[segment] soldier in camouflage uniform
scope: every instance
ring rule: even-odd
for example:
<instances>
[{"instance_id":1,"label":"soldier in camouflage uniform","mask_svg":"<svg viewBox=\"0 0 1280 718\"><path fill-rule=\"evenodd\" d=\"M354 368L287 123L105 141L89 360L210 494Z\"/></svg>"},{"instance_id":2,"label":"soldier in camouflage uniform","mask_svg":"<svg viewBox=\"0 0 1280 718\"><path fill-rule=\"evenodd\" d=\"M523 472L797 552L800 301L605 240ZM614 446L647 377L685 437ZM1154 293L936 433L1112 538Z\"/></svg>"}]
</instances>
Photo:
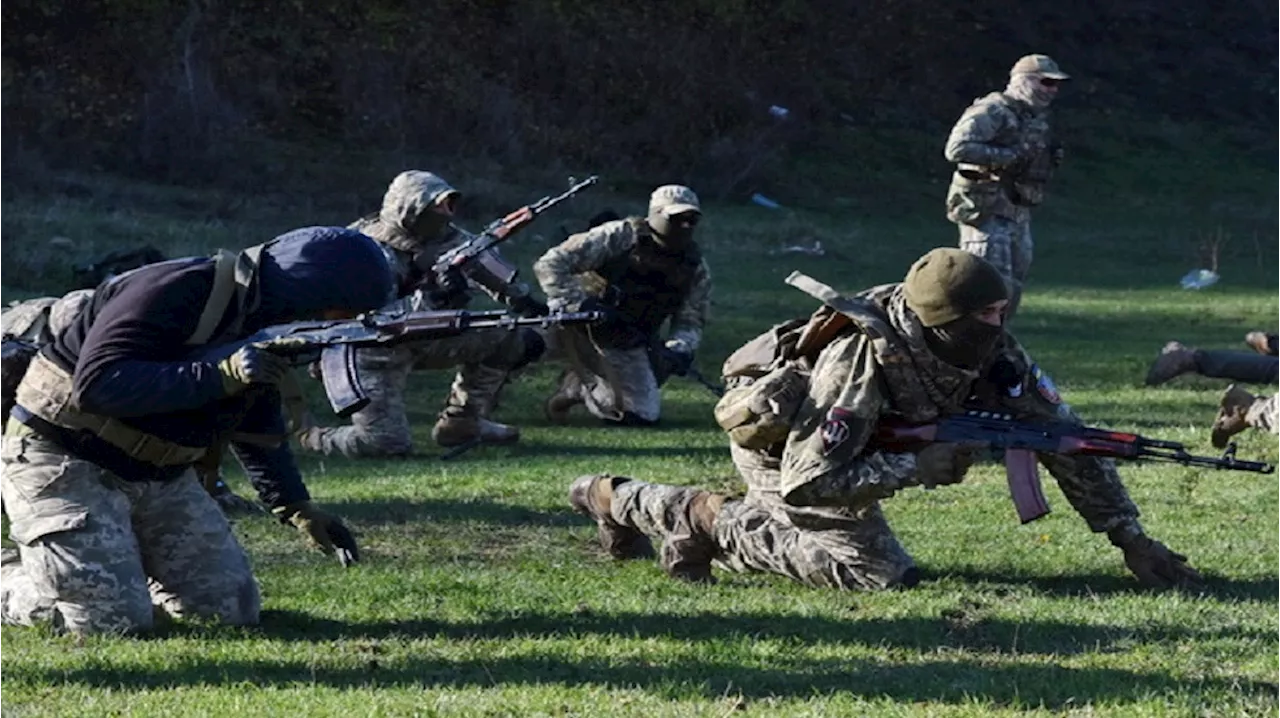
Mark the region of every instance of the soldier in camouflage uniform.
<instances>
[{"instance_id":1,"label":"soldier in camouflage uniform","mask_svg":"<svg viewBox=\"0 0 1280 718\"><path fill-rule=\"evenodd\" d=\"M1181 375L1190 374L1257 384L1276 384L1280 375L1280 362L1277 358L1275 336L1259 332L1249 332L1244 341L1254 349L1253 353L1228 350L1207 350L1188 346L1176 341L1167 342L1149 368L1145 381L1148 386L1161 385ZM1232 383L1220 399L1219 409L1212 426L1211 440L1214 446L1224 449L1231 436L1252 427L1271 432L1280 432L1280 420L1276 397L1256 396Z\"/></svg>"},{"instance_id":2,"label":"soldier in camouflage uniform","mask_svg":"<svg viewBox=\"0 0 1280 718\"><path fill-rule=\"evenodd\" d=\"M548 250L533 267L552 309L604 311L607 320L588 327L570 327L555 331L548 343L570 363L556 391L544 406L548 419L563 424L573 406L583 403L591 414L609 423L625 425L651 425L660 419L660 386L669 374L681 374L691 366L700 341L710 301L711 283L708 267L692 237L702 213L697 196L688 186L665 185L652 192L647 216L605 222ZM660 339L660 330L669 321L666 339Z\"/></svg>"},{"instance_id":3,"label":"soldier in camouflage uniform","mask_svg":"<svg viewBox=\"0 0 1280 718\"><path fill-rule=\"evenodd\" d=\"M191 466L219 436L231 434L233 450L274 515L320 548L347 561L357 560L355 543L340 520L313 505L285 438L277 383L288 371L288 361L265 347L241 342L260 328L291 321L352 316L384 304L392 289L391 272L377 244L346 228L306 228L240 252L154 264L120 276L100 286L70 324L33 358L19 385L3 442L0 490L17 550L6 549L0 561L0 621L20 626L49 620L56 629L78 634L134 632L153 626L153 605L172 617L200 616L233 624L256 624L260 607L258 588L246 555L222 513L196 480ZM201 358L215 346L227 349L222 359Z\"/></svg>"},{"instance_id":4,"label":"soldier in camouflage uniform","mask_svg":"<svg viewBox=\"0 0 1280 718\"><path fill-rule=\"evenodd\" d=\"M975 457L954 443L933 443L913 454L880 449L874 439L881 418L924 424L976 401L1027 420L1077 420L1046 377L1002 326L1007 287L997 269L985 261L955 248L933 249L914 264L903 283L879 286L848 298L822 287L825 306L808 319L781 325L748 343L725 362L730 388L716 408L717 421L730 433L732 456L748 489L742 500L687 487L654 484L607 474L579 477L570 488L570 504L596 520L603 545L618 559L652 555L651 537L662 541L661 564L672 577L709 582L713 563L730 570L775 572L809 585L842 589L879 589L916 584L919 572L886 523L878 502L909 486L933 487L960 482ZM1043 453L1037 457L1053 475L1070 503L1094 532L1103 532L1123 552L1125 564L1145 583L1164 587L1199 580L1184 558L1146 536L1112 459Z\"/></svg>"},{"instance_id":5,"label":"soldier in camouflage uniform","mask_svg":"<svg viewBox=\"0 0 1280 718\"><path fill-rule=\"evenodd\" d=\"M1016 311L1032 260L1033 244L1030 226L1030 209L1042 203L1048 181L1062 157L1062 149L1051 141L1048 107L1057 94L1059 84L1069 79L1052 59L1043 55L1030 55L1019 59L1012 69L1007 89L978 98L966 109L950 133L944 152L946 159L956 165L946 200L946 217L960 227L960 248L988 259L1005 277L1011 286L1010 319Z\"/></svg>"},{"instance_id":6,"label":"soldier in camouflage uniform","mask_svg":"<svg viewBox=\"0 0 1280 718\"><path fill-rule=\"evenodd\" d=\"M372 402L353 416L352 425L340 427L303 426L297 434L301 447L312 451L350 456L408 455L413 449L411 430L406 413L405 392L411 370L459 368L431 437L440 445L450 447L474 442L509 444L519 440L519 429L489 419L498 392L512 371L536 359L546 347L541 337L532 330L516 332L494 330L467 333L413 345L382 349L361 349L356 352L357 370ZM385 311L413 311L462 308L469 302L469 282L459 275L431 276L430 268L438 257L469 238L465 231L449 223L461 194L438 175L423 171L406 171L395 177L386 192L380 214L357 221L350 226L379 241L389 259L398 282L400 296ZM477 282L476 286L522 315L532 316L546 311L522 282L493 286Z\"/></svg>"}]
</instances>

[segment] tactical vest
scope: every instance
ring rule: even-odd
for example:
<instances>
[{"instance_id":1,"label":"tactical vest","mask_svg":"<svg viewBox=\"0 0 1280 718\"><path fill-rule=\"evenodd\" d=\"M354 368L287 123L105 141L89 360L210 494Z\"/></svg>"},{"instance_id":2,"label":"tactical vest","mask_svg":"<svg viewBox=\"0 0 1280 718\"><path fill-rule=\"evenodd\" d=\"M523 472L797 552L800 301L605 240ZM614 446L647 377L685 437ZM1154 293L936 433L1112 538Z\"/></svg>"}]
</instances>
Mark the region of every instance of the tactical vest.
<instances>
[{"instance_id":1,"label":"tactical vest","mask_svg":"<svg viewBox=\"0 0 1280 718\"><path fill-rule=\"evenodd\" d=\"M158 467L173 467L192 463L204 455L209 448L185 446L137 429L114 418L83 411L72 402L74 381L71 374L42 354L36 354L16 390L16 404L39 420L61 429L90 432L103 441L121 450L132 459ZM219 337L235 336L242 332L244 317L255 308L258 300L256 289L257 269L263 244L237 253L221 251L215 256L215 275L213 286L193 333L183 343L193 346L210 343L219 322L234 300L239 308L231 323Z\"/></svg>"},{"instance_id":2,"label":"tactical vest","mask_svg":"<svg viewBox=\"0 0 1280 718\"><path fill-rule=\"evenodd\" d=\"M700 251L694 243L679 251L667 251L655 240L650 229L642 218L628 219L637 240L630 251L607 262L598 271L586 273L583 283L589 293L600 298L617 309L621 319L618 323L593 329L593 335L602 346L619 349L629 349L650 344L668 318L677 313L692 289L701 261Z\"/></svg>"},{"instance_id":3,"label":"tactical vest","mask_svg":"<svg viewBox=\"0 0 1280 718\"><path fill-rule=\"evenodd\" d=\"M1021 155L1015 164L999 169L959 162L953 175L946 203L946 211L949 221L977 226L991 216L1015 218L1028 207L1036 206L1043 201L1047 184L1053 174L1054 164L1048 112L1036 110L997 91L975 100L965 114L984 104L996 104L1014 115L1017 124L1006 127L990 140L991 144L1010 149L1018 149Z\"/></svg>"}]
</instances>

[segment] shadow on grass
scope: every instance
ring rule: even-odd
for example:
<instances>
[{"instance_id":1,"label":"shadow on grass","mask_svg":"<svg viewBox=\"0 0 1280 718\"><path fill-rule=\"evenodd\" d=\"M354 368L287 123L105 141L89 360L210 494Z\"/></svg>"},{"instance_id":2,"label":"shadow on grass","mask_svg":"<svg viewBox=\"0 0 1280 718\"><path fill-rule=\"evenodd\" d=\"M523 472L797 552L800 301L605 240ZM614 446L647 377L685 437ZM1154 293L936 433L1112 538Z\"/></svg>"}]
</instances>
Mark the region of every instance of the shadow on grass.
<instances>
[{"instance_id":1,"label":"shadow on grass","mask_svg":"<svg viewBox=\"0 0 1280 718\"><path fill-rule=\"evenodd\" d=\"M999 591L1003 589L1014 590L1029 587L1041 594L1066 597L1084 597L1095 595L1134 593L1150 590L1139 587L1133 578L1128 576L1101 574L1078 574L1028 575L1005 572L997 573L974 569L949 570L944 567L921 566L924 579L956 580L965 584ZM1275 576L1241 580L1206 574L1203 589L1185 591L1189 596L1202 594L1221 599L1248 600L1275 603L1280 584L1280 578Z\"/></svg>"},{"instance_id":2,"label":"shadow on grass","mask_svg":"<svg viewBox=\"0 0 1280 718\"><path fill-rule=\"evenodd\" d=\"M431 500L392 498L384 500L354 500L326 502L325 506L359 527L390 524L453 522L492 524L500 527L529 526L562 527L584 524L585 518L574 513L566 506L563 511L546 512L518 505L485 500L449 499Z\"/></svg>"},{"instance_id":3,"label":"shadow on grass","mask_svg":"<svg viewBox=\"0 0 1280 718\"><path fill-rule=\"evenodd\" d=\"M1266 632L1159 625L1141 629L945 615L935 618L849 620L765 614L753 615L596 614L590 613L521 615L474 623L450 623L431 620L349 623L268 610L259 629L242 629L245 637L306 641L346 639L311 657L250 660L186 660L170 668L101 664L79 668L46 669L17 663L5 666L6 678L28 684L57 685L73 684L128 690L242 683L265 687L320 684L337 688L411 686L436 688L525 684L576 686L636 686L672 698L739 696L746 700L776 697L802 698L835 693L903 701L969 702L977 699L1001 705L1041 704L1056 709L1094 702L1133 702L1190 691L1233 694L1259 703L1275 695L1276 683L1212 677L1191 683L1184 676L1095 667L1074 668L1042 663L1015 663L1021 653L1054 654L1128 650L1134 642L1270 638ZM529 655L453 660L398 643L383 647L379 639L443 638L462 640L553 638L580 639L585 636L620 639L653 637L722 644L719 652L698 652L706 658L639 656L615 657ZM745 647L755 640L786 639L817 645L855 644L927 651L943 646L981 650L982 656L896 663L879 658L863 661L780 655L769 658L770 667L744 665L738 651L724 649L723 642L736 639Z\"/></svg>"}]
</instances>

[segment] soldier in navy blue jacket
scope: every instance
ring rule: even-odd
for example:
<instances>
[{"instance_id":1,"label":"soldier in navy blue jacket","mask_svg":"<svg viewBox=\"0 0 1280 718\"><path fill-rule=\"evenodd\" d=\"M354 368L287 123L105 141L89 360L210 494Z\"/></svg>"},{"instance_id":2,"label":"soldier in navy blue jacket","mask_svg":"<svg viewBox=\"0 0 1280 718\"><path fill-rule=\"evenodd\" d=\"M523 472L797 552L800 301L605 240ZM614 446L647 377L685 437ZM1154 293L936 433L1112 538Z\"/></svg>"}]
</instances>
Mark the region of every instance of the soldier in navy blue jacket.
<instances>
[{"instance_id":1,"label":"soldier in navy blue jacket","mask_svg":"<svg viewBox=\"0 0 1280 718\"><path fill-rule=\"evenodd\" d=\"M308 319L348 317L384 305L392 293L391 272L379 247L365 235L343 228L315 227L297 230L234 255L173 260L136 269L102 285L79 317L35 358L20 384L3 445L4 474L0 487L18 553L5 552L0 592L3 623L28 625L44 619L72 633L128 632L151 627L153 602L172 616L202 615L233 624L256 624L261 602L247 558L218 507L198 483L191 466L212 445L227 438L262 499L281 520L291 524L327 552L354 559L355 546L341 521L313 506L286 440L277 384L288 372L287 361L262 346L246 345L218 362L198 359L203 349L236 341L270 325Z\"/></svg>"}]
</instances>

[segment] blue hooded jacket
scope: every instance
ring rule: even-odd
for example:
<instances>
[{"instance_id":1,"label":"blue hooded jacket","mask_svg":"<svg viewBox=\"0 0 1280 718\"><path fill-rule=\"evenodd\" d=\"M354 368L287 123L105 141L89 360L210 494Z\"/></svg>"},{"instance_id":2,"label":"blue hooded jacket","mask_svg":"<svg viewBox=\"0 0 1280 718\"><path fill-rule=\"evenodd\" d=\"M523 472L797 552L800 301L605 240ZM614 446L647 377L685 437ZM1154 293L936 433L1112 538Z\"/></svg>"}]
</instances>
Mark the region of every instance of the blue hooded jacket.
<instances>
[{"instance_id":1,"label":"blue hooded jacket","mask_svg":"<svg viewBox=\"0 0 1280 718\"><path fill-rule=\"evenodd\" d=\"M187 446L206 446L231 429L253 433L284 433L278 394L273 390L227 397L215 363L191 359L193 347L184 343L194 333L213 286L215 263L209 258L187 258L151 265L118 276L100 286L89 306L54 342L42 349L44 355L73 374L73 400L84 411L117 418L136 428ZM226 331L242 310L232 301L214 333L223 341L235 341L265 326L319 317L324 310L365 311L383 307L393 296L392 274L380 247L369 237L344 227L309 227L284 234L263 246L255 284L240 331L230 336ZM265 502L275 505L307 498L287 443L271 450L242 444L233 446ZM77 437L76 452L126 479L167 478L177 470L160 470L133 460L107 443Z\"/></svg>"}]
</instances>

